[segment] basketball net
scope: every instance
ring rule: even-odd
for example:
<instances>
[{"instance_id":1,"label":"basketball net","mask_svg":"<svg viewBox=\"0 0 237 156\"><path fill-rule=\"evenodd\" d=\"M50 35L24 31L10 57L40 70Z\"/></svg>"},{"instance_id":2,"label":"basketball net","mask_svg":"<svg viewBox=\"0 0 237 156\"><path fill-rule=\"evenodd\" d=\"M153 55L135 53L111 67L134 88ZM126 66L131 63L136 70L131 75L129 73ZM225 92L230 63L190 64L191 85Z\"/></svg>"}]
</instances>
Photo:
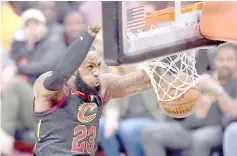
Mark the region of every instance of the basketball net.
<instances>
[{"instance_id":1,"label":"basketball net","mask_svg":"<svg viewBox=\"0 0 237 156\"><path fill-rule=\"evenodd\" d=\"M197 71L195 67L196 62L195 57L195 53L193 56L193 53L183 52L184 53L179 53L168 56L162 58L158 58L155 60L144 62L140 64L139 68L144 70L150 78L153 86L157 95L158 100L161 101L171 101L176 99L180 97L187 91L191 88L197 85L200 81L200 80L204 78L203 76L198 75Z\"/></svg>"},{"instance_id":2,"label":"basketball net","mask_svg":"<svg viewBox=\"0 0 237 156\"><path fill-rule=\"evenodd\" d=\"M197 71L195 67L196 62L195 57L195 52L183 52L181 53L176 53L171 55L158 58L155 60L143 62L139 67L145 71L150 78L158 99L160 101L171 101L177 99L183 95L187 91L191 88L197 85L201 80L205 77L198 75ZM150 25L150 30L148 31L143 30L143 31L138 30L134 32L127 33L128 38L131 39L140 37L144 35L149 35L149 33L155 33L153 32L160 33L170 31L175 29L179 29L181 27L185 27L190 24L195 25L199 23L199 18L200 10L193 11L188 14L181 14L181 1L175 1L175 20L167 23L161 23L157 25Z\"/></svg>"}]
</instances>

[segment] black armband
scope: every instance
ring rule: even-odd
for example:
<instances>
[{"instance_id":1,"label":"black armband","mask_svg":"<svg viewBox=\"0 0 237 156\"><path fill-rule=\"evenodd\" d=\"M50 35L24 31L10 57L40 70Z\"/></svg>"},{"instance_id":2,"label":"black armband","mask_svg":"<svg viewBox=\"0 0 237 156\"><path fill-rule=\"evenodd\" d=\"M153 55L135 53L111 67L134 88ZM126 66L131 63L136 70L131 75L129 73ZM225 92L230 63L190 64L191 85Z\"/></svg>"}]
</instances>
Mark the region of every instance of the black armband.
<instances>
[{"instance_id":1,"label":"black armband","mask_svg":"<svg viewBox=\"0 0 237 156\"><path fill-rule=\"evenodd\" d=\"M72 75L79 67L86 57L95 38L92 36L87 32L83 32L80 37L73 42L69 47L64 57L60 61L56 67L48 77L44 80L43 84L46 89L54 91L60 90L65 85L67 81Z\"/></svg>"}]
</instances>

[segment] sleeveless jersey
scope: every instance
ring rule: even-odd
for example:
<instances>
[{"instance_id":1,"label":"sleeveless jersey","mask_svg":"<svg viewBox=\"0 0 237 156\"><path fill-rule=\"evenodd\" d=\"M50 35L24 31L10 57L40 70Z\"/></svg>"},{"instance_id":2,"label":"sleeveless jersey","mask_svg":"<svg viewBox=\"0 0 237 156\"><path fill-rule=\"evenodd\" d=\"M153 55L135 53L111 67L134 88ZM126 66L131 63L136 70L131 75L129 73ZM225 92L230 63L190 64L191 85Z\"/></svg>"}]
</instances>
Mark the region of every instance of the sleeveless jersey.
<instances>
[{"instance_id":1,"label":"sleeveless jersey","mask_svg":"<svg viewBox=\"0 0 237 156\"><path fill-rule=\"evenodd\" d=\"M101 116L101 111L103 102L103 98L100 96L89 96L84 94L80 92L72 92L67 88L64 96L59 103L47 111L39 113L35 111L36 127L36 142L35 146L34 155L39 156L51 156L49 155L58 156L85 156L94 155L97 149L97 136L99 128L99 120Z\"/></svg>"}]
</instances>

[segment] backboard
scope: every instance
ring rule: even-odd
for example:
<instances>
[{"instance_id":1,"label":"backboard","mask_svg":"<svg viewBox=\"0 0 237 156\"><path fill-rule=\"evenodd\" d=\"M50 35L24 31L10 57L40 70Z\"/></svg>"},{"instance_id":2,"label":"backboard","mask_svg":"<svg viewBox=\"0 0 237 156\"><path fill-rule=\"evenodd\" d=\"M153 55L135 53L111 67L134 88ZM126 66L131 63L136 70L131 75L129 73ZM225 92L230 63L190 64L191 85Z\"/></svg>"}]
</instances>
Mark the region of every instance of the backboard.
<instances>
[{"instance_id":1,"label":"backboard","mask_svg":"<svg viewBox=\"0 0 237 156\"><path fill-rule=\"evenodd\" d=\"M185 2L172 1L166 2L148 2L118 1L103 1L102 4L103 28L104 52L105 61L108 65L117 66L135 63L177 53L199 48L210 48L217 47L221 42L219 41L209 40L203 37L200 32L200 19L202 11L202 7L203 3L199 2L193 2L189 3Z\"/></svg>"}]
</instances>

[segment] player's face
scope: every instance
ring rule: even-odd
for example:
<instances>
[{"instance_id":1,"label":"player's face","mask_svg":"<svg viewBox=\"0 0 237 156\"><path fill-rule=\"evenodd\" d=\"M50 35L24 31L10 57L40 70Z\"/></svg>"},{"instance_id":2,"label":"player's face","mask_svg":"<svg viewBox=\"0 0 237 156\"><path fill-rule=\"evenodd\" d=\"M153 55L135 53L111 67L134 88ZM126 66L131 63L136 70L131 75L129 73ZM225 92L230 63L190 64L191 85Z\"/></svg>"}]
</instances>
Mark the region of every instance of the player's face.
<instances>
[{"instance_id":1,"label":"player's face","mask_svg":"<svg viewBox=\"0 0 237 156\"><path fill-rule=\"evenodd\" d=\"M101 56L95 51L90 51L87 56L85 60L80 67L76 76L76 84L79 90L87 94L98 94L100 90L100 80L99 78L100 74Z\"/></svg>"},{"instance_id":2,"label":"player's face","mask_svg":"<svg viewBox=\"0 0 237 156\"><path fill-rule=\"evenodd\" d=\"M232 78L232 77L235 73L237 69L237 52L232 49L227 47L219 50L216 55L215 62L215 67L218 74L219 78L224 78L224 79L228 78Z\"/></svg>"}]
</instances>

